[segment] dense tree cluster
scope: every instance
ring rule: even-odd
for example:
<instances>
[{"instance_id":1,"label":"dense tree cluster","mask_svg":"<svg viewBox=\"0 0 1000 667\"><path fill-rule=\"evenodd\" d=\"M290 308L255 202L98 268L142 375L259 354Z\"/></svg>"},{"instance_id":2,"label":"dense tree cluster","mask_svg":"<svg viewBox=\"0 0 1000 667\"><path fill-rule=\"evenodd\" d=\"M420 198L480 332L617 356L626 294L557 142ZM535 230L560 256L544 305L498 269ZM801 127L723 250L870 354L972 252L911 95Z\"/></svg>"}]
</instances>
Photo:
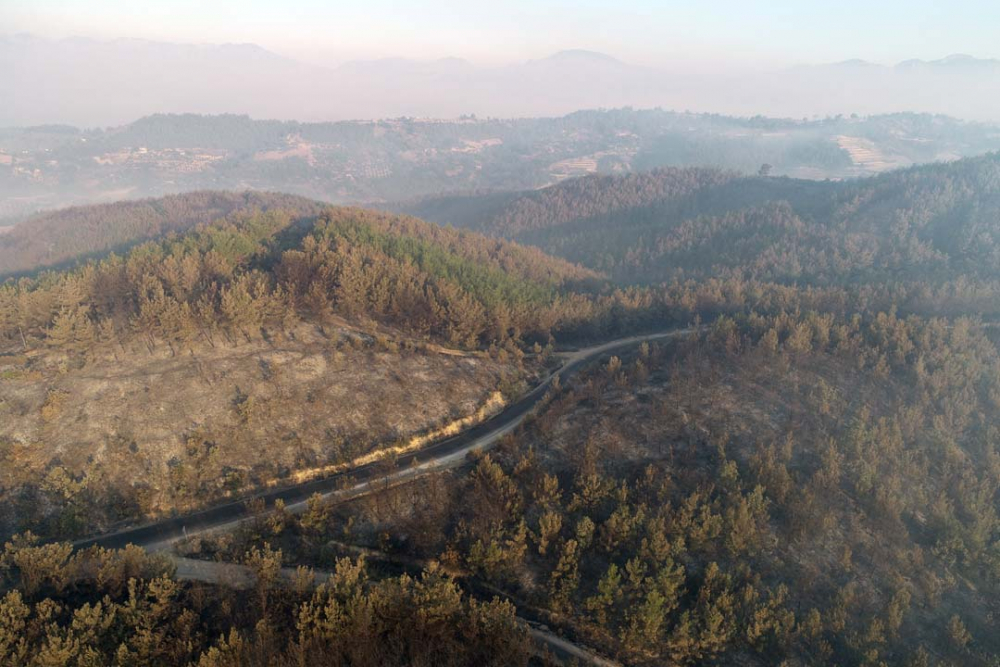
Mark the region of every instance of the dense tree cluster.
<instances>
[{"instance_id":1,"label":"dense tree cluster","mask_svg":"<svg viewBox=\"0 0 1000 667\"><path fill-rule=\"evenodd\" d=\"M478 215L469 201L460 208L468 224L480 231L512 238L601 271L624 283L656 283L673 279L731 278L802 285L836 285L921 283L934 288L964 280L978 282L996 298L1000 260L1000 230L997 226L1000 185L1000 156L992 155L949 163L912 168L861 181L841 182L809 182L782 178L744 177L709 170L669 169L638 175L592 177L568 182L516 198L500 206L487 197ZM428 201L413 210L429 219L464 224L449 217L446 200L440 209Z\"/></svg>"},{"instance_id":2,"label":"dense tree cluster","mask_svg":"<svg viewBox=\"0 0 1000 667\"><path fill-rule=\"evenodd\" d=\"M30 534L7 543L0 557L0 579L8 586L0 601L0 663L14 667L82 667L88 665L120 665L218 667L320 665L380 666L390 664L429 665L526 665L529 653L527 633L510 604L498 601L481 602L462 593L453 581L432 569L421 576L371 577L363 560L340 559L326 582L310 571L299 570L293 587L280 580L281 553L266 548L249 551L243 560L255 575L251 590L236 590L222 586L185 584L175 580L170 563L131 547L121 551L91 550L74 553L69 544L38 545Z\"/></svg>"},{"instance_id":3,"label":"dense tree cluster","mask_svg":"<svg viewBox=\"0 0 1000 667\"><path fill-rule=\"evenodd\" d=\"M893 310L953 316L972 310L1000 314L988 284L960 280L936 287L919 283L803 287L734 277L676 281L655 287L607 289L593 272L545 256L540 251L408 218L353 209L325 209L313 219L276 207L267 210L234 213L222 220L66 271L11 281L0 287L0 339L4 372L25 379L72 368L84 374L90 361L156 353L190 356L199 367L200 350L269 344L292 336L304 324L370 323L373 347L400 350L378 330L489 351L498 361L523 359L523 351L551 340L598 339L719 317L810 311L841 317ZM0 519L5 534L26 529L66 536L155 513L157 508L185 508L237 493L290 474L291 461L234 461L232 455L260 437L298 442L294 468L346 462L396 437L387 431L306 437L297 427L264 433L256 416L269 408L238 386L223 397L239 427L226 439L186 423L175 427L182 450L168 462L152 460L126 426L108 431L102 457L91 459L79 450L56 455L57 445L40 449L21 433L0 441L0 491L5 503ZM54 388L30 410L21 399L5 406L25 419L40 417L40 428L53 443L68 442L74 397ZM521 381L511 376L501 388L514 395Z\"/></svg>"},{"instance_id":4,"label":"dense tree cluster","mask_svg":"<svg viewBox=\"0 0 1000 667\"><path fill-rule=\"evenodd\" d=\"M186 511L290 476L298 470L342 464L407 437L376 416L366 432L322 429L313 385L299 391L267 378L277 370L260 359L260 351L305 347L339 361L365 354L410 355L431 341L478 350L498 374L491 381L510 398L523 388L525 353L548 346L552 336L600 338L637 328L666 325L676 302L694 303L685 288L670 294L628 289L604 292L597 274L528 248L403 217L359 210L325 208L314 218L276 207L243 212L67 270L7 282L0 287L0 373L10 383L3 409L10 418L0 439L0 536L27 529L49 536L74 536L171 511ZM110 414L96 413L74 392L96 373L122 362L141 373L168 355L175 370L192 375L188 385L178 384L178 403L210 386L226 409L159 428L131 422L129 403L110 398ZM264 382L257 391L216 381L231 376L227 360L242 364L241 378ZM475 383L494 372L482 367ZM378 406L378 391L365 398Z\"/></svg>"},{"instance_id":5,"label":"dense tree cluster","mask_svg":"<svg viewBox=\"0 0 1000 667\"><path fill-rule=\"evenodd\" d=\"M597 277L591 272L547 257L539 251L406 219L354 209L327 209L315 222L278 209L262 212L240 213L187 234L138 246L123 256L112 255L74 271L9 282L0 289L0 330L11 345L25 347L45 345L72 352L97 343L115 344L126 336L142 336L151 347L159 341L180 349L196 337L214 344L221 334L234 339L259 336L262 326L279 329L292 318L363 317L462 346L475 346L528 336L544 339L560 327L582 325L597 311L592 298L574 288Z\"/></svg>"}]
</instances>

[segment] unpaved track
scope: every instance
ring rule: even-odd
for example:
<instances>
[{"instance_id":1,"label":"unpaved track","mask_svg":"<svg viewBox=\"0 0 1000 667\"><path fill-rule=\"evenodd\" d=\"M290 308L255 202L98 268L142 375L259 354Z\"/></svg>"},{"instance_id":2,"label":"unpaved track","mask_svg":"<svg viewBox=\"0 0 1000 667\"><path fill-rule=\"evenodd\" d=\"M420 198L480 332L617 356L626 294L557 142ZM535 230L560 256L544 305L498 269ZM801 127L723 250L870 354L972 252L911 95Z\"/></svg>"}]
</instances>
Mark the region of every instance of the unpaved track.
<instances>
[{"instance_id":1,"label":"unpaved track","mask_svg":"<svg viewBox=\"0 0 1000 667\"><path fill-rule=\"evenodd\" d=\"M238 589L247 589L254 585L254 576L250 568L237 564L199 560L177 557L170 557L176 568L176 578L180 580L197 581L223 585ZM525 626L540 655L546 653L564 663L572 663L590 665L597 667L620 667L618 663L607 659L582 646L573 643L551 632L544 626L523 619L519 619ZM296 569L284 568L279 572L283 585L295 585L298 573ZM312 570L314 577L312 585L316 586L330 577L334 573L318 570Z\"/></svg>"},{"instance_id":2,"label":"unpaved track","mask_svg":"<svg viewBox=\"0 0 1000 667\"><path fill-rule=\"evenodd\" d=\"M606 354L627 349L643 343L689 335L694 329L674 329L669 331L621 338L602 344L559 354L564 360L562 366L524 396L493 417L454 436L399 456L392 472L377 463L367 464L336 475L266 492L252 497L263 499L266 507L272 507L277 500L282 500L289 512L296 513L303 511L308 500L317 493L327 501L345 501L437 471L462 465L470 453L488 448L519 425L530 411L542 400L554 380L565 381L588 363ZM230 531L252 517L245 500L224 503L186 516L167 519L113 533L80 540L73 545L79 549L97 545L107 548L120 548L133 543L150 551L166 550L179 540L210 533Z\"/></svg>"}]
</instances>

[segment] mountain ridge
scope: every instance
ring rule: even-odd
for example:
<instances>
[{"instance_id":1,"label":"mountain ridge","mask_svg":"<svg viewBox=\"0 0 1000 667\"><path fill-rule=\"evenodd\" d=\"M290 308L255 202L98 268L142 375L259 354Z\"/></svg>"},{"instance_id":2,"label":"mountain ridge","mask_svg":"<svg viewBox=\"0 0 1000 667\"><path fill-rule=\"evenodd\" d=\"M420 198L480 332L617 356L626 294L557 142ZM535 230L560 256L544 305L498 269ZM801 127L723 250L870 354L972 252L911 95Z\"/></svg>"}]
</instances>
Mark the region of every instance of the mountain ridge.
<instances>
[{"instance_id":1,"label":"mountain ridge","mask_svg":"<svg viewBox=\"0 0 1000 667\"><path fill-rule=\"evenodd\" d=\"M817 72L834 74L845 65L818 65L767 72L724 74L696 61L658 66L633 65L608 54L586 49L568 49L530 60L485 67L454 57L425 60L399 58L350 61L334 68L305 63L254 44L185 44L142 40L46 39L24 34L0 38L0 90L19 91L0 112L0 127L60 123L93 126L115 125L153 112L242 113L273 118L315 121L387 117L456 117L471 113L495 117L559 116L583 108L662 107L740 115L802 116L907 111L945 113L963 118L1000 120L1000 103L974 94L976 85L992 84L1000 69L993 60L955 57L894 67L847 65L856 75L863 70L875 76L890 70L908 74L884 91L863 75L856 82L813 81ZM940 71L967 71L960 81L941 81ZM350 89L350 96L332 93Z\"/></svg>"}]
</instances>

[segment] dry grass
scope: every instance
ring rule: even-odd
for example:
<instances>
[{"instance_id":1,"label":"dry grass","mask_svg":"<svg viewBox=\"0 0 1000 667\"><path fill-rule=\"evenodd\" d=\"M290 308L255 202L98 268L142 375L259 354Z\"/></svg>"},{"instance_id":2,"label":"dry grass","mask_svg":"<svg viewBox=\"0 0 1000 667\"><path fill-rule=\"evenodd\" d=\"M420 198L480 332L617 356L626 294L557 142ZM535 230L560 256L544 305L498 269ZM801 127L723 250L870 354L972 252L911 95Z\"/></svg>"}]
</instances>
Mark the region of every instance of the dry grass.
<instances>
[{"instance_id":1,"label":"dry grass","mask_svg":"<svg viewBox=\"0 0 1000 667\"><path fill-rule=\"evenodd\" d=\"M124 485L147 484L152 487L151 512L160 513L200 503L200 498L181 499L167 481L184 464L209 484L234 471L252 484L297 480L297 473L371 456L371 452L390 446L420 446L439 429L441 434L497 410L497 390L503 373L516 371L484 356L458 356L425 348L394 353L366 342L362 332L340 329L329 337L305 325L280 342L204 345L173 355L164 345L150 353L145 348L119 349L88 357L86 363L47 353L6 366L0 382L0 439L30 453L30 460L19 461L19 477L29 482L53 465L62 465L73 476L92 475Z\"/></svg>"}]
</instances>

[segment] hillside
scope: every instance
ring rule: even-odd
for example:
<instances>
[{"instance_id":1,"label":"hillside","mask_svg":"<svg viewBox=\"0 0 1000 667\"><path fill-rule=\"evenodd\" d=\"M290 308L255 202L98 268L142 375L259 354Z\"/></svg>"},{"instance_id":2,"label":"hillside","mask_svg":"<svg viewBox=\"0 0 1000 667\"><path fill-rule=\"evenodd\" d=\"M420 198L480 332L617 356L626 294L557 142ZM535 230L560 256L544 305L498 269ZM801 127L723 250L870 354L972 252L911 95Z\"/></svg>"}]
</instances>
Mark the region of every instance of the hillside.
<instances>
[{"instance_id":1,"label":"hillside","mask_svg":"<svg viewBox=\"0 0 1000 667\"><path fill-rule=\"evenodd\" d=\"M529 249L403 217L257 195L248 198L259 205L70 269L0 285L0 485L2 533L30 528L37 533L67 536L104 529L120 522L184 511L252 490L324 474L391 446L414 447L442 428L456 428L493 414L541 371L549 337L592 328L611 307L581 286L598 281L596 274ZM124 221L135 211L185 212L168 218L178 227L193 221L196 209L216 213L244 196L199 194L114 209ZM101 210L72 212L72 219L102 219Z\"/></svg>"},{"instance_id":2,"label":"hillside","mask_svg":"<svg viewBox=\"0 0 1000 667\"><path fill-rule=\"evenodd\" d=\"M934 286L962 280L994 284L1000 277L1000 154L942 164L925 165L852 182L818 182L754 176L700 169L662 169L646 174L586 177L500 201L493 197L457 197L428 200L402 208L432 220L516 240L609 274L618 281L654 283L672 280L718 278L818 286L911 283Z\"/></svg>"},{"instance_id":3,"label":"hillside","mask_svg":"<svg viewBox=\"0 0 1000 667\"><path fill-rule=\"evenodd\" d=\"M111 250L121 251L137 243L172 232L181 232L205 222L224 218L238 211L250 212L277 209L293 211L302 216L317 214L324 205L297 197L272 193L230 193L205 191L145 200L116 202L102 205L68 208L36 215L0 234L0 279L14 274L102 255Z\"/></svg>"}]
</instances>

